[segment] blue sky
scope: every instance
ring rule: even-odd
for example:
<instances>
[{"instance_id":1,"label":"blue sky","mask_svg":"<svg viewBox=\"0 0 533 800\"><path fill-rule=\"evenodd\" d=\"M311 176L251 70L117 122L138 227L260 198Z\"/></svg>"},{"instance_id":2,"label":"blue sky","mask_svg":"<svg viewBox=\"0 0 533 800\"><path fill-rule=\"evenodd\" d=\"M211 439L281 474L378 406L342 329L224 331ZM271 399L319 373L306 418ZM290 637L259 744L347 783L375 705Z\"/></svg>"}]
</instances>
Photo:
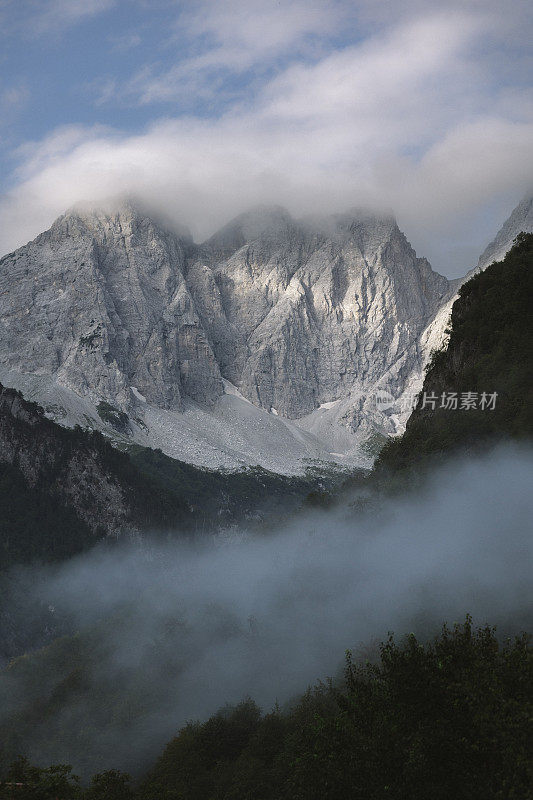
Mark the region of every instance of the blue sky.
<instances>
[{"instance_id":1,"label":"blue sky","mask_svg":"<svg viewBox=\"0 0 533 800\"><path fill-rule=\"evenodd\" d=\"M234 41L223 53L224 43L206 23L200 30L197 17L206 22L204 11L217 6L217 0L210 3L193 3L159 0L0 0L0 20L3 24L0 94L4 116L1 142L2 182L9 182L13 151L22 142L39 140L63 125L101 125L131 133L142 131L151 121L172 116L192 115L201 119L217 118L239 103L253 103L255 92L294 61L296 53L306 63L315 63L320 54L332 51L358 38L354 29L348 39L335 23L328 31L328 18L334 19L333 10L337 4L302 2L283 4L295 8L286 18L303 20L283 39L276 30L264 54L250 53L261 33L252 24L251 41ZM226 3L238 24L247 3ZM313 8L318 9L316 25L304 25L304 19ZM259 24L263 15L269 21L273 15L258 13L249 16ZM281 2L271 2L273 12ZM184 77L175 74L181 67ZM352 11L345 18L355 19ZM256 10L264 3L255 3Z\"/></svg>"},{"instance_id":2,"label":"blue sky","mask_svg":"<svg viewBox=\"0 0 533 800\"><path fill-rule=\"evenodd\" d=\"M188 2L169 0L0 0L0 249L4 252L28 241L75 201L101 199L121 192L136 193L190 227L200 239L231 216L258 202L280 202L296 214L336 211L355 205L394 209L403 230L421 255L429 257L435 268L456 276L472 265L505 216L532 185L533 93L530 85L532 13L527 2L450 2L373 0L219 0Z\"/></svg>"}]
</instances>

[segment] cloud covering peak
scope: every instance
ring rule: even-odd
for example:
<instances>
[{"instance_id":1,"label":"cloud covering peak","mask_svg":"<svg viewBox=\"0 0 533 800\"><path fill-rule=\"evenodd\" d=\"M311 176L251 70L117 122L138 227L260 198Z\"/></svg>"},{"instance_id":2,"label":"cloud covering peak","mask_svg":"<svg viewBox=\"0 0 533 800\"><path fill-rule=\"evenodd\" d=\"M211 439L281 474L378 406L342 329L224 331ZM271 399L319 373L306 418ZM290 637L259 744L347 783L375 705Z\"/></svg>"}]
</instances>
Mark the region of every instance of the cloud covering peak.
<instances>
[{"instance_id":1,"label":"cloud covering peak","mask_svg":"<svg viewBox=\"0 0 533 800\"><path fill-rule=\"evenodd\" d=\"M44 134L10 152L9 191L0 199L0 250L5 252L27 241L78 199L97 199L121 192L140 194L192 229L197 239L203 239L233 216L258 203L280 203L296 214L338 211L354 205L393 208L413 244L440 269L454 275L464 273L522 194L533 184L531 149L533 138L533 94L525 82L528 59L523 30L531 25L531 12L517 0L501 11L496 3L385 3L390 13L383 16L367 2L248 2L225 0L219 3L134 3L136 23L144 20L159 49L143 47L144 29L131 25L121 33L133 46L116 50L116 37L105 45L125 62L103 75L96 64L83 90L93 103L90 119L52 124ZM108 18L116 12L102 4Z\"/></svg>"}]
</instances>

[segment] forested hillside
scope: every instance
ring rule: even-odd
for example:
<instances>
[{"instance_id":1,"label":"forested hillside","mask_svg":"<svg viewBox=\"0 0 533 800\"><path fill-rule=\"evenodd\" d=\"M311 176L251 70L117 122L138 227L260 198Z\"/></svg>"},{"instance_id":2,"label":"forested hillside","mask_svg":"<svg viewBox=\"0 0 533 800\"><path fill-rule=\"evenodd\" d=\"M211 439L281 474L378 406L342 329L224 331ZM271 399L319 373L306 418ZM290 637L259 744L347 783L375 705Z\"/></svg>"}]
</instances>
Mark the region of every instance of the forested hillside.
<instances>
[{"instance_id":1,"label":"forested hillside","mask_svg":"<svg viewBox=\"0 0 533 800\"><path fill-rule=\"evenodd\" d=\"M378 474L387 469L395 471L418 464L428 457L448 456L452 451L467 450L507 438L530 439L533 435L533 234L522 233L517 237L516 242L503 261L494 263L464 284L452 309L450 338L447 347L435 353L428 367L419 404L408 421L405 434L398 439L390 440L381 452L376 467Z\"/></svg>"},{"instance_id":2,"label":"forested hillside","mask_svg":"<svg viewBox=\"0 0 533 800\"><path fill-rule=\"evenodd\" d=\"M428 800L490 800L528 797L533 777L529 746L532 712L533 651L526 635L501 644L490 627L474 629L468 617L465 624L443 629L437 639L424 645L411 634L399 643L390 636L370 661L356 660L348 653L343 680L321 684L284 709L276 708L264 714L251 699L223 709L203 723L190 722L172 740L149 773L133 788L127 775L112 770L94 777L90 788L82 790L68 767L34 768L20 759L4 770L1 798L81 798L97 800L258 800L368 800ZM15 796L11 783L21 782Z\"/></svg>"},{"instance_id":3,"label":"forested hillside","mask_svg":"<svg viewBox=\"0 0 533 800\"><path fill-rule=\"evenodd\" d=\"M526 742L532 706L533 653L525 636L501 647L490 627L474 630L468 618L464 625L444 629L438 639L425 645L411 635L399 644L392 637L380 647L376 662L356 663L348 653L344 678L339 684L321 684L304 695L289 711L275 710L263 716L252 700L222 711L202 724L190 723L172 740L140 789L142 800L202 800L213 797L228 800L340 800L348 797L354 800L424 800L428 798L482 800L500 797L526 797L533 775Z\"/></svg>"}]
</instances>

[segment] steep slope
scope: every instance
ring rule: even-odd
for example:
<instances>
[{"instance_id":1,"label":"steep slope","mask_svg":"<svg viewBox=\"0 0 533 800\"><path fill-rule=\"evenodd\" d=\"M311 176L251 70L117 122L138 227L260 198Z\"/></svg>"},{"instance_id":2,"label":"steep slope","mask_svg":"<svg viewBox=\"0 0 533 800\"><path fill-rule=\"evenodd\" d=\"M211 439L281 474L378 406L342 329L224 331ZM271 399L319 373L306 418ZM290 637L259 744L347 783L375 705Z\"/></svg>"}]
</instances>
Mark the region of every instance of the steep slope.
<instances>
[{"instance_id":1,"label":"steep slope","mask_svg":"<svg viewBox=\"0 0 533 800\"><path fill-rule=\"evenodd\" d=\"M208 242L205 250L218 291L217 299L231 333L231 358L227 358L227 337L218 348L218 320L211 307L203 318L227 377L237 384L243 395L256 404L295 420L325 404L344 398L352 391L374 385L404 355L448 294L448 280L433 272L425 259L418 259L391 217L380 218L356 211L324 220L294 221L281 209L263 209L241 217Z\"/></svg>"},{"instance_id":2,"label":"steep slope","mask_svg":"<svg viewBox=\"0 0 533 800\"><path fill-rule=\"evenodd\" d=\"M483 270L494 261L503 259L512 247L517 236L522 232L533 232L533 195L527 195L515 208L509 217L503 224L493 240L489 243L480 257L477 266L466 273L464 277L450 281L450 297L441 307L420 338L420 348L423 354L423 362L427 363L430 359L432 352L441 348L447 344L452 307L459 295L453 290L457 290L474 275ZM410 382L410 394L416 394L422 387L422 375L414 373Z\"/></svg>"},{"instance_id":3,"label":"steep slope","mask_svg":"<svg viewBox=\"0 0 533 800\"><path fill-rule=\"evenodd\" d=\"M0 520L1 566L20 561L61 559L87 548L106 536L134 535L147 526L161 527L172 523L183 526L191 517L187 502L178 502L138 470L126 455L113 448L100 434L62 428L46 418L39 407L24 400L18 392L0 385L0 503L3 511Z\"/></svg>"},{"instance_id":4,"label":"steep slope","mask_svg":"<svg viewBox=\"0 0 533 800\"><path fill-rule=\"evenodd\" d=\"M385 445L377 463L378 472L386 469L397 470L414 465L425 457L471 447L503 438L533 438L533 254L533 234L519 234L516 243L501 262L496 262L477 274L462 286L452 311L450 339L446 348L435 353L423 383L423 395L434 400L421 401L410 418L404 436Z\"/></svg>"}]
</instances>

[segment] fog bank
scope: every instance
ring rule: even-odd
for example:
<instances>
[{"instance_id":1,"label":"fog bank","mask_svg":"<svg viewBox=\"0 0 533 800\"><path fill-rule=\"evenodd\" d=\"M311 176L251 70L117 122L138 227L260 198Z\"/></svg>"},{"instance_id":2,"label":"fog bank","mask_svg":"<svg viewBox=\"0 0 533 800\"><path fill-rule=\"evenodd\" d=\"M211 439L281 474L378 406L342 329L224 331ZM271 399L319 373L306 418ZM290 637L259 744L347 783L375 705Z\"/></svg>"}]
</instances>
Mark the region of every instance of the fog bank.
<instances>
[{"instance_id":1,"label":"fog bank","mask_svg":"<svg viewBox=\"0 0 533 800\"><path fill-rule=\"evenodd\" d=\"M217 537L196 546L175 543L122 546L114 550L96 550L58 567L42 569L29 592L54 608L54 614L69 616L75 629L92 641L98 655L87 665L89 686L82 700L62 708L55 721L43 720L44 727L66 732L63 751L55 745L43 747L40 731L36 731L28 753L34 760L69 762L77 757L69 731L87 723L95 739L83 745L90 769L121 767L136 771L160 752L165 742L190 718L204 718L226 703L235 703L248 694L267 709L339 669L346 648L359 648L394 631L400 636L412 630L424 633L438 630L443 621L462 621L468 611L477 623L497 624L502 632L516 632L532 625L532 585L533 453L523 449L505 447L484 458L452 462L434 474L428 487L417 497L389 500L371 513L358 516L348 504L336 510L312 513L270 536L252 538L245 530L227 537ZM128 719L110 709L106 719L95 713L94 702L104 684L126 703L133 692L135 710ZM11 669L0 685L6 711L22 706L27 688Z\"/></svg>"}]
</instances>

